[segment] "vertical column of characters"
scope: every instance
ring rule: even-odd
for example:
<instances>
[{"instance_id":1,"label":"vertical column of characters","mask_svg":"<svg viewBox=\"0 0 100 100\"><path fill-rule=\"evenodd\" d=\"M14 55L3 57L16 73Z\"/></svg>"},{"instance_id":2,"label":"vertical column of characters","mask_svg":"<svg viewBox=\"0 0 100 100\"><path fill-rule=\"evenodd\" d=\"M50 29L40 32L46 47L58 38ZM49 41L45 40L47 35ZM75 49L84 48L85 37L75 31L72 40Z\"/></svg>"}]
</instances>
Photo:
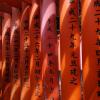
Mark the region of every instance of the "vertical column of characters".
<instances>
[{"instance_id":1,"label":"vertical column of characters","mask_svg":"<svg viewBox=\"0 0 100 100\"><path fill-rule=\"evenodd\" d=\"M62 100L80 100L81 98L81 92L80 75L80 34L79 30L78 13L78 0L60 0L60 49L61 53L60 51L61 57L61 83L62 91L61 89L62 93Z\"/></svg>"},{"instance_id":2,"label":"vertical column of characters","mask_svg":"<svg viewBox=\"0 0 100 100\"><path fill-rule=\"evenodd\" d=\"M34 100L32 99L37 100L37 99L39 100L43 100L43 93L42 78L42 72L41 57L41 41L40 26L40 0L33 0L32 5L32 7L30 17L30 22L29 27L30 33L30 37L31 45L30 43L31 47L31 54L30 67L31 67L30 69L31 73L30 71L31 77L31 91L32 89L31 94L32 92L31 96L31 100Z\"/></svg>"},{"instance_id":3,"label":"vertical column of characters","mask_svg":"<svg viewBox=\"0 0 100 100\"><path fill-rule=\"evenodd\" d=\"M58 100L59 98L59 90L58 73L58 53L57 48L58 50L57 45L58 47L57 43L57 39L56 24L56 4L55 0L43 0L42 2L41 15L42 19L41 17L41 34L42 40L41 44L42 43L41 47L43 64L42 63L43 71L43 81L44 91L43 89L44 95L44 99L49 100L56 100L54 99Z\"/></svg>"},{"instance_id":4,"label":"vertical column of characters","mask_svg":"<svg viewBox=\"0 0 100 100\"><path fill-rule=\"evenodd\" d=\"M20 60L20 31L19 27L20 19L20 13L19 9L13 7L12 9L12 13L11 28L11 34L10 41L11 55L11 79L12 87L10 99L13 100L19 100L20 98L20 90L21 86L20 81L20 62L19 64Z\"/></svg>"},{"instance_id":5,"label":"vertical column of characters","mask_svg":"<svg viewBox=\"0 0 100 100\"><path fill-rule=\"evenodd\" d=\"M21 28L20 39L20 52L21 50L20 55L21 63L20 61L21 73L21 77L22 85L21 94L21 98L19 99L23 100L27 100L31 98L30 87L30 39L29 26L29 22L30 10L30 6L26 6L24 10L23 11L21 19L21 23L20 30Z\"/></svg>"},{"instance_id":6,"label":"vertical column of characters","mask_svg":"<svg viewBox=\"0 0 100 100\"><path fill-rule=\"evenodd\" d=\"M0 100L2 100L2 14L0 12Z\"/></svg>"},{"instance_id":7,"label":"vertical column of characters","mask_svg":"<svg viewBox=\"0 0 100 100\"><path fill-rule=\"evenodd\" d=\"M100 41L99 43L100 39L100 35L99 37L100 29L99 31L100 25L100 1L98 0L83 0L82 3L82 50L83 54L82 56L83 68L83 84L84 100L99 100L100 98L100 86L99 88L100 81L99 83L100 77L100 72L99 74L100 70L100 65L99 61L100 61L99 57Z\"/></svg>"},{"instance_id":8,"label":"vertical column of characters","mask_svg":"<svg viewBox=\"0 0 100 100\"><path fill-rule=\"evenodd\" d=\"M96 39L95 43L96 45L95 53L96 57L96 65L97 63L96 68L96 73L97 81L96 79L97 85L96 89L97 87L96 92L96 96L94 96L95 98L93 99L99 100L100 98L100 0L95 0L93 1L94 5L94 22L96 23L95 27L96 25L95 29Z\"/></svg>"},{"instance_id":9,"label":"vertical column of characters","mask_svg":"<svg viewBox=\"0 0 100 100\"><path fill-rule=\"evenodd\" d=\"M3 14L2 29L2 75L3 89L3 100L5 100L10 99L11 85L11 74L10 69L11 65L10 52L10 42L11 28L10 30L11 26L11 16L9 14L5 13Z\"/></svg>"}]
</instances>

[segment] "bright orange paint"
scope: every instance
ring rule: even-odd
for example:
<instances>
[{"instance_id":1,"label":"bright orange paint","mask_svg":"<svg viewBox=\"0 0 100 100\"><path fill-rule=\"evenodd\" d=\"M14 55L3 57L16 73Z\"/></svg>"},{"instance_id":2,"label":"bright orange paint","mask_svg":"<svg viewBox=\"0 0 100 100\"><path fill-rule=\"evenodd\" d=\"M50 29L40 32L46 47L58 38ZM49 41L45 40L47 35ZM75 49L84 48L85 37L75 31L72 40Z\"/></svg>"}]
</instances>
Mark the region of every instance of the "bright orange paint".
<instances>
[{"instance_id":1,"label":"bright orange paint","mask_svg":"<svg viewBox=\"0 0 100 100\"><path fill-rule=\"evenodd\" d=\"M100 100L100 88L99 84L100 78L100 61L99 63L100 55L100 46L99 42L100 38L100 22L97 21L100 20L100 15L98 15L98 14L100 10L100 1L98 0L98 3L97 0L83 0L82 3L82 49L83 47L82 51L83 61L82 59L83 65L83 84L84 100Z\"/></svg>"},{"instance_id":2,"label":"bright orange paint","mask_svg":"<svg viewBox=\"0 0 100 100\"><path fill-rule=\"evenodd\" d=\"M60 58L61 62L60 61L61 65L61 85L62 91L61 89L62 100L81 100L81 93L80 76L80 34L79 30L78 15L78 0L60 0L60 35L61 33L60 38L60 52L61 60Z\"/></svg>"}]
</instances>

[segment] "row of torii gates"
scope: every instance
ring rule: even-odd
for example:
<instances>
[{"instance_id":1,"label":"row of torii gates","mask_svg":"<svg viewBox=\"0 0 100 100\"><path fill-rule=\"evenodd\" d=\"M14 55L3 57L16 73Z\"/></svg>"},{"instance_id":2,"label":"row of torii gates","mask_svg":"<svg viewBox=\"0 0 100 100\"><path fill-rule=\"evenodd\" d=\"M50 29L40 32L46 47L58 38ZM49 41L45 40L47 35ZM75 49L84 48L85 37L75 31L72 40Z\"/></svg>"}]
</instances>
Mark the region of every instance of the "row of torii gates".
<instances>
[{"instance_id":1,"label":"row of torii gates","mask_svg":"<svg viewBox=\"0 0 100 100\"><path fill-rule=\"evenodd\" d=\"M55 98L56 100L60 99L59 92L58 84L59 84L57 73L56 71L56 74L55 79L54 86L50 88L49 86L44 93L43 85L42 81L43 81L41 72L42 72L40 57L40 43L41 45L40 38L40 2L42 2L42 0L0 0L0 16L1 34L1 39L2 43L1 48L1 56L0 71L0 82L1 80L0 87L0 92L1 92L0 96L0 100L44 100L48 97L43 97L45 93L49 95L46 96L48 96L51 94L48 92L53 91L55 92L50 93L53 94L47 99L51 98L50 100ZM36 67L37 68L31 67L30 61L35 62L36 63L33 63ZM48 0L46 1L48 6L49 2L57 3L55 4L59 3L54 1L56 0L51 0L48 2ZM51 5L55 18L55 7L54 7ZM57 89L54 91L53 88L53 87L57 86ZM55 63L57 64L56 58L54 56L53 59L55 59ZM35 34L31 36L30 37L29 33ZM57 66L54 70L56 69L57 72L58 68L58 64ZM35 60L31 57L34 55ZM53 78L49 79L53 82ZM56 39L52 42L57 42ZM54 19L52 16L52 21L54 21ZM21 66L24 65L24 67L18 67ZM30 45L30 40L31 42L31 48ZM51 73L53 73L52 70L51 68ZM31 26L31 28L28 27ZM55 38L57 37L55 36L54 36ZM33 53L31 52L32 50L33 52ZM44 9L45 11L45 6ZM29 49L32 48L31 50ZM52 97L55 96L54 98ZM31 79L30 77L31 75ZM32 78L33 76L33 80Z\"/></svg>"},{"instance_id":2,"label":"row of torii gates","mask_svg":"<svg viewBox=\"0 0 100 100\"><path fill-rule=\"evenodd\" d=\"M0 100L100 100L100 0L0 0Z\"/></svg>"}]
</instances>

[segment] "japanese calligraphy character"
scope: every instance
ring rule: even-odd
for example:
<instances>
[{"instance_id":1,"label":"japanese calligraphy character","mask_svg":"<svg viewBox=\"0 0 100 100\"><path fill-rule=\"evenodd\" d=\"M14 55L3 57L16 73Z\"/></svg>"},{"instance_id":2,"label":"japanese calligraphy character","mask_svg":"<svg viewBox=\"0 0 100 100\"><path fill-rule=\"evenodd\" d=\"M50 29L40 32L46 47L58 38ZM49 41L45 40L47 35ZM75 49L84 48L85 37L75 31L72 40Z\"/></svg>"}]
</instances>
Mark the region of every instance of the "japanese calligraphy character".
<instances>
[{"instance_id":1,"label":"japanese calligraphy character","mask_svg":"<svg viewBox=\"0 0 100 100\"><path fill-rule=\"evenodd\" d=\"M69 13L70 15L74 15L75 17L75 8L70 8Z\"/></svg>"},{"instance_id":2,"label":"japanese calligraphy character","mask_svg":"<svg viewBox=\"0 0 100 100\"><path fill-rule=\"evenodd\" d=\"M28 20L26 20L25 19L24 24L23 28L24 26L24 30L28 30L29 24Z\"/></svg>"},{"instance_id":3,"label":"japanese calligraphy character","mask_svg":"<svg viewBox=\"0 0 100 100\"><path fill-rule=\"evenodd\" d=\"M95 22L99 25L100 23L100 18L97 18Z\"/></svg>"},{"instance_id":4,"label":"japanese calligraphy character","mask_svg":"<svg viewBox=\"0 0 100 100\"><path fill-rule=\"evenodd\" d=\"M100 0L95 0L94 3L94 7L99 7L100 5Z\"/></svg>"},{"instance_id":5,"label":"japanese calligraphy character","mask_svg":"<svg viewBox=\"0 0 100 100\"><path fill-rule=\"evenodd\" d=\"M100 96L100 91L97 91L97 96Z\"/></svg>"},{"instance_id":6,"label":"japanese calligraphy character","mask_svg":"<svg viewBox=\"0 0 100 100\"><path fill-rule=\"evenodd\" d=\"M71 61L71 65L69 66L77 66L77 60L76 59L72 59Z\"/></svg>"},{"instance_id":7,"label":"japanese calligraphy character","mask_svg":"<svg viewBox=\"0 0 100 100\"><path fill-rule=\"evenodd\" d=\"M100 35L100 29L98 27L96 30L97 35Z\"/></svg>"},{"instance_id":8,"label":"japanese calligraphy character","mask_svg":"<svg viewBox=\"0 0 100 100\"><path fill-rule=\"evenodd\" d=\"M70 44L70 48L75 48L75 43L71 41Z\"/></svg>"},{"instance_id":9,"label":"japanese calligraphy character","mask_svg":"<svg viewBox=\"0 0 100 100\"><path fill-rule=\"evenodd\" d=\"M98 83L98 87L100 87L100 81L99 79L97 85Z\"/></svg>"},{"instance_id":10,"label":"japanese calligraphy character","mask_svg":"<svg viewBox=\"0 0 100 100\"><path fill-rule=\"evenodd\" d=\"M97 58L97 65L100 65L100 58Z\"/></svg>"},{"instance_id":11,"label":"japanese calligraphy character","mask_svg":"<svg viewBox=\"0 0 100 100\"><path fill-rule=\"evenodd\" d=\"M96 56L100 56L100 50L96 50Z\"/></svg>"},{"instance_id":12,"label":"japanese calligraphy character","mask_svg":"<svg viewBox=\"0 0 100 100\"><path fill-rule=\"evenodd\" d=\"M73 77L70 81L70 84L77 85L77 78Z\"/></svg>"},{"instance_id":13,"label":"japanese calligraphy character","mask_svg":"<svg viewBox=\"0 0 100 100\"><path fill-rule=\"evenodd\" d=\"M77 75L77 71L76 68L70 70L71 75L75 75L76 76Z\"/></svg>"},{"instance_id":14,"label":"japanese calligraphy character","mask_svg":"<svg viewBox=\"0 0 100 100\"><path fill-rule=\"evenodd\" d=\"M97 73L97 77L100 78L100 70L98 70Z\"/></svg>"},{"instance_id":15,"label":"japanese calligraphy character","mask_svg":"<svg viewBox=\"0 0 100 100\"><path fill-rule=\"evenodd\" d=\"M100 39L98 38L97 37L96 44L96 45L100 46Z\"/></svg>"}]
</instances>

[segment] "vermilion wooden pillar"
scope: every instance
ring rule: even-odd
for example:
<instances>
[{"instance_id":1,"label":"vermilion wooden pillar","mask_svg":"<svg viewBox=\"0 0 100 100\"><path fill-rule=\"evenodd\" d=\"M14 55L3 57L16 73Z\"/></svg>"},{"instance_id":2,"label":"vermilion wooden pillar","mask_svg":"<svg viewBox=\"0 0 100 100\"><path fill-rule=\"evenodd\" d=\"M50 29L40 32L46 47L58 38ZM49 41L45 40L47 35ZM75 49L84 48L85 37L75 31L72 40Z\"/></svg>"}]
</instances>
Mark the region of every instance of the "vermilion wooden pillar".
<instances>
[{"instance_id":1,"label":"vermilion wooden pillar","mask_svg":"<svg viewBox=\"0 0 100 100\"><path fill-rule=\"evenodd\" d=\"M58 55L57 51L58 53L57 46L58 46L57 44L57 40L56 23L56 0L42 0L41 15L41 42L42 40L41 44L42 60L42 66L43 70L42 74L43 80L43 85L44 89L43 91L44 95L44 99L51 100L58 100L59 98L59 90L58 73Z\"/></svg>"},{"instance_id":2,"label":"vermilion wooden pillar","mask_svg":"<svg viewBox=\"0 0 100 100\"><path fill-rule=\"evenodd\" d=\"M19 9L13 7L12 9L12 13L11 26L11 34L10 41L11 55L11 78L12 88L11 93L10 100L20 100L20 92L21 88L20 75L20 13Z\"/></svg>"},{"instance_id":3,"label":"vermilion wooden pillar","mask_svg":"<svg viewBox=\"0 0 100 100\"><path fill-rule=\"evenodd\" d=\"M29 23L30 9L31 9L30 6L24 6L24 8L22 12L20 28L20 33L21 31L20 36L20 61L21 75L21 80L22 84L21 91L21 96L20 100L26 100L31 99L30 86L30 38L29 27Z\"/></svg>"},{"instance_id":4,"label":"vermilion wooden pillar","mask_svg":"<svg viewBox=\"0 0 100 100\"><path fill-rule=\"evenodd\" d=\"M4 99L8 98L8 100L10 96L10 99L15 99L13 100L20 98L19 92L20 92L19 88L20 84L19 75L19 69L14 68L17 66L18 67L20 66L18 65L20 64L16 65L17 59L17 57L14 56L16 55L15 52L17 51L14 51L16 47L14 46L16 45L18 48L19 43L18 45L17 42L15 43L15 40L16 42L18 38L18 42L19 41L18 37L19 38L18 34L17 37L15 34L19 33L20 29L19 31L19 27L18 23L14 22L18 19L17 18L19 19L19 15L17 16L18 15L12 16L12 20L13 24L12 23L11 38L11 42L10 40L11 48L11 52L9 53L9 58L10 56L10 54L11 53L11 67L10 65L11 72L10 76L8 75L8 77L4 75L6 73L7 75L8 73L9 75L9 64L7 68L8 68L6 71L8 71L7 73L5 71L5 65L1 68L3 68L2 71L3 83L5 83L3 87L3 95ZM23 1L15 0L11 0L7 1L9 0L2 1L4 0L0 0L0 11L12 14L13 15L15 14L13 13L17 13L16 10L12 12L12 11L11 7L15 7L20 9L21 7L21 2ZM12 79L12 85L8 83L10 82L7 83L8 88L7 86L6 88L6 82L3 81L5 81L4 79L5 77L10 78L7 80L11 81ZM31 0L29 1L25 0L25 1L27 4L31 4ZM5 25L6 23L8 21L6 17L6 21L5 21L4 22L3 24L3 26L5 22ZM3 52L3 54L2 58L4 57L5 57L5 52ZM4 51L5 47L5 46L2 47ZM6 28L5 26L3 30L6 30ZM4 93L7 91L9 91L9 93ZM25 97L27 96L26 94L24 98L28 99ZM11 91L11 97L10 94L10 89ZM5 20L5 18L6 14L4 17L4 20ZM10 30L8 30L9 32L7 33L10 33ZM5 34L6 33L2 34L5 35ZM17 53L19 52L18 50ZM17 56L19 57L18 54ZM16 58L16 61L13 60L15 60ZM2 62L5 63L4 61ZM3 36L2 38L4 38ZM15 37L16 39L14 39ZM4 41L3 39L2 41ZM10 50L10 48L8 49ZM3 59L4 60L6 58ZM19 58L18 60L20 60ZM19 63L19 61L17 62ZM12 91L11 89L12 87ZM7 38L8 40L8 37ZM10 61L9 62L10 64ZM15 67L14 66L15 64Z\"/></svg>"},{"instance_id":5,"label":"vermilion wooden pillar","mask_svg":"<svg viewBox=\"0 0 100 100\"><path fill-rule=\"evenodd\" d=\"M3 14L2 27L2 80L3 84L2 88L3 92L3 100L5 100L10 99L11 87L11 74L10 69L11 65L10 61L11 63L10 58L11 60L10 51L10 40L11 30L10 32L11 28L11 15L10 15L6 13Z\"/></svg>"},{"instance_id":6,"label":"vermilion wooden pillar","mask_svg":"<svg viewBox=\"0 0 100 100\"><path fill-rule=\"evenodd\" d=\"M60 58L61 62L60 61L61 65L61 90L62 100L81 100L81 86L80 82L81 84L80 77L80 34L79 30L78 13L78 0L60 0L60 50L61 60Z\"/></svg>"},{"instance_id":7,"label":"vermilion wooden pillar","mask_svg":"<svg viewBox=\"0 0 100 100\"><path fill-rule=\"evenodd\" d=\"M43 88L42 73L42 69L41 54L41 40L40 27L41 29L40 24L40 11L41 3L40 1L42 0L33 0L32 5L32 7L30 15L30 21L29 26L30 36L31 50L30 48L31 52L31 56L30 65L31 63L30 68L30 72L31 76L30 74L31 80L30 79L31 84L31 100L43 100Z\"/></svg>"}]
</instances>

